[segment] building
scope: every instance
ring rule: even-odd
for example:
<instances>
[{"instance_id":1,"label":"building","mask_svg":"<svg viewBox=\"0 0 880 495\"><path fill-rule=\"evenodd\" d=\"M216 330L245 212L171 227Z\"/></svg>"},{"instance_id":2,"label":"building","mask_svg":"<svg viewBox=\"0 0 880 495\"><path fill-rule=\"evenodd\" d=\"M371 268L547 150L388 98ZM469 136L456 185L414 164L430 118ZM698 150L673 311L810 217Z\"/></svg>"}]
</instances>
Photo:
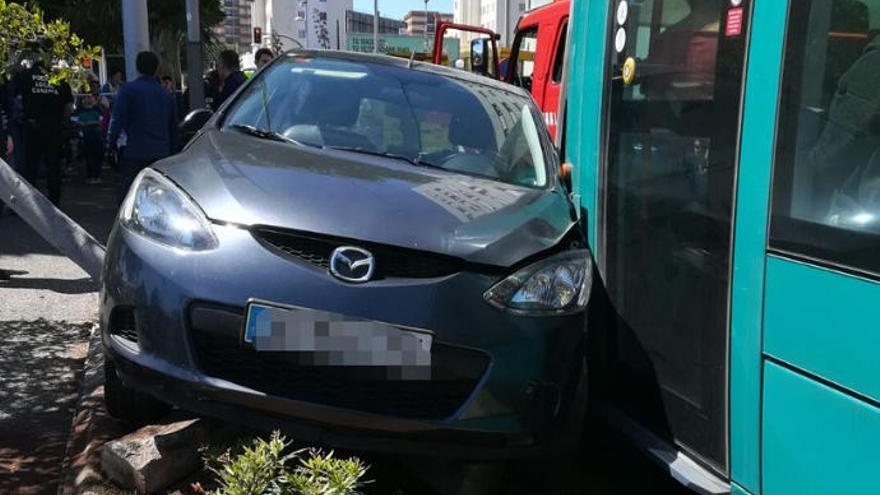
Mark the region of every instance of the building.
<instances>
[{"instance_id":1,"label":"building","mask_svg":"<svg viewBox=\"0 0 880 495\"><path fill-rule=\"evenodd\" d=\"M374 15L350 10L346 12L345 33L373 33ZM379 34L391 34L396 35L406 28L405 22L398 19L387 18L380 15L379 20Z\"/></svg>"},{"instance_id":2,"label":"building","mask_svg":"<svg viewBox=\"0 0 880 495\"><path fill-rule=\"evenodd\" d=\"M300 47L319 49L343 49L346 45L346 12L353 10L353 0L237 0L250 3L252 26L262 28L262 45L277 50L287 50ZM252 56L259 46L251 45L251 52L243 57L243 62L253 67Z\"/></svg>"},{"instance_id":3,"label":"building","mask_svg":"<svg viewBox=\"0 0 880 495\"><path fill-rule=\"evenodd\" d=\"M433 37L437 22L453 22L453 15L448 13L443 13L435 11L427 11L427 18L425 10L413 10L406 13L404 17L404 22L406 26L405 35L425 37L427 27L427 36Z\"/></svg>"},{"instance_id":4,"label":"building","mask_svg":"<svg viewBox=\"0 0 880 495\"><path fill-rule=\"evenodd\" d=\"M461 24L474 25L493 30L501 36L500 46L511 46L517 22L522 14L527 10L527 0L453 0L453 14L454 22ZM468 43L476 36L471 33L459 33L459 37L464 43ZM541 0L532 4L537 7Z\"/></svg>"},{"instance_id":5,"label":"building","mask_svg":"<svg viewBox=\"0 0 880 495\"><path fill-rule=\"evenodd\" d=\"M239 51L249 48L252 42L251 0L222 0L222 7L225 17L222 23L214 28L214 32L220 42L233 47Z\"/></svg>"}]
</instances>

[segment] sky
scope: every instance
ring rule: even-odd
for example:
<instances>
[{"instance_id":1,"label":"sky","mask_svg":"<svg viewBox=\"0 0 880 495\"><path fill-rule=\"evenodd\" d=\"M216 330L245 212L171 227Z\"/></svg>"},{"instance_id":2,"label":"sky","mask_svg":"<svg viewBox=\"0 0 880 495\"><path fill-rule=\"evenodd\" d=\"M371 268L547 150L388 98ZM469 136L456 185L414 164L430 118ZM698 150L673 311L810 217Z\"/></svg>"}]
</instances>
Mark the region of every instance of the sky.
<instances>
[{"instance_id":1,"label":"sky","mask_svg":"<svg viewBox=\"0 0 880 495\"><path fill-rule=\"evenodd\" d=\"M405 13L411 10L424 10L425 5L423 0L378 0L378 6L381 16L395 18L402 20ZM428 9L432 11L438 11L452 13L452 0L429 0L428 5ZM374 4L373 0L354 0L354 10L367 13L372 13Z\"/></svg>"}]
</instances>

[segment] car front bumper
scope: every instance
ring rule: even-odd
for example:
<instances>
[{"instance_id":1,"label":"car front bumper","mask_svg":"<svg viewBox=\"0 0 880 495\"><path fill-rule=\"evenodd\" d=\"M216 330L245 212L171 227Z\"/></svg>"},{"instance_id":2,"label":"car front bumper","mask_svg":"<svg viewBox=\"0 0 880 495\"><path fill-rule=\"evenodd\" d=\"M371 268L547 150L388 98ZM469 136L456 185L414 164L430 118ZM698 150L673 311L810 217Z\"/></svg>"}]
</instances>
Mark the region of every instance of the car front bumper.
<instances>
[{"instance_id":1,"label":"car front bumper","mask_svg":"<svg viewBox=\"0 0 880 495\"><path fill-rule=\"evenodd\" d=\"M486 304L481 295L502 276L464 271L443 278L379 280L361 285L344 284L313 265L278 254L257 241L248 230L226 225L213 225L220 247L208 252L185 252L162 246L117 225L108 244L101 298L101 328L108 359L113 360L124 383L182 408L266 429L281 428L300 439L337 447L484 458L525 455L553 445L582 422L586 388L583 352L586 326L584 314L545 318L517 316ZM241 341L246 304L254 299L309 308L432 331L436 361L454 372L468 387L434 391L434 383L424 383L424 389L392 390L394 386L362 390L358 383L324 379L321 369L310 369L306 378L258 353ZM134 327L130 334L119 333L116 315L123 310L133 314Z\"/></svg>"}]
</instances>

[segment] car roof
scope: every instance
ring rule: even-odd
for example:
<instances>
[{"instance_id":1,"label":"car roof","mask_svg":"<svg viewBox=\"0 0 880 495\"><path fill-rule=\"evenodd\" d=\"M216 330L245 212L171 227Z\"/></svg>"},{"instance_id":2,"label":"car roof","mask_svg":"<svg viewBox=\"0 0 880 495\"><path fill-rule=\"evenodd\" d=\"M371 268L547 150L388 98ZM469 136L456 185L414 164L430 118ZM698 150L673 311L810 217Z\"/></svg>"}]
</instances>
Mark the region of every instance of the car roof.
<instances>
[{"instance_id":1,"label":"car roof","mask_svg":"<svg viewBox=\"0 0 880 495\"><path fill-rule=\"evenodd\" d=\"M527 97L531 97L530 93L514 85L485 76L476 75L463 70L455 69L429 62L410 60L382 54L377 54L336 50L293 49L285 52L285 55L303 55L316 57L331 58L342 60L390 66L430 73L443 77L451 78L478 84Z\"/></svg>"}]
</instances>

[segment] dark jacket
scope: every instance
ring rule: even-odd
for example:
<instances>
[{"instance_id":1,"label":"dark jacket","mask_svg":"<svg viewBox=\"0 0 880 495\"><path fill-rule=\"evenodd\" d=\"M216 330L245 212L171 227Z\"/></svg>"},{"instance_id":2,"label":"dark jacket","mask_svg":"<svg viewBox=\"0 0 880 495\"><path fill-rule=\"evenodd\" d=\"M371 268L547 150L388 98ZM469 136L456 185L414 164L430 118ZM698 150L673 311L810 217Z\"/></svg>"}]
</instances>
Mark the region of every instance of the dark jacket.
<instances>
[{"instance_id":1,"label":"dark jacket","mask_svg":"<svg viewBox=\"0 0 880 495\"><path fill-rule=\"evenodd\" d=\"M5 158L9 158L5 156L7 139L11 134L11 127L13 123L13 84L9 82L0 81L0 157Z\"/></svg>"},{"instance_id":2,"label":"dark jacket","mask_svg":"<svg viewBox=\"0 0 880 495\"><path fill-rule=\"evenodd\" d=\"M215 111L248 80L242 71L236 71L229 75L223 83L223 87L218 97L214 100L213 107Z\"/></svg>"},{"instance_id":3,"label":"dark jacket","mask_svg":"<svg viewBox=\"0 0 880 495\"><path fill-rule=\"evenodd\" d=\"M176 150L177 116L176 103L173 96L166 91L155 77L142 76L137 79L122 86L118 92L114 103L108 137L109 145L115 146L121 133L125 131L126 143L122 158L139 161L153 161L169 156Z\"/></svg>"}]
</instances>

